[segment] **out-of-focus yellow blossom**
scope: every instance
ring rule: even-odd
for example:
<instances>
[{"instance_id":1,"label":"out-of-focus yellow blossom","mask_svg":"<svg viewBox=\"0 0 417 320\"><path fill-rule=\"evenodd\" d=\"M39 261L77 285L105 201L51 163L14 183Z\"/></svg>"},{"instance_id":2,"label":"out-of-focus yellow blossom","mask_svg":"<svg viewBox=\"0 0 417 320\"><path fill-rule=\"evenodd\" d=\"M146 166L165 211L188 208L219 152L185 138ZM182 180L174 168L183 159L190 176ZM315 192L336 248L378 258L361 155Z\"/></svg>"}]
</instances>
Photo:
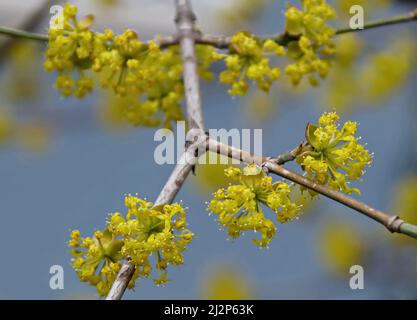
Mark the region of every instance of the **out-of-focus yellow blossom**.
<instances>
[{"instance_id":1,"label":"out-of-focus yellow blossom","mask_svg":"<svg viewBox=\"0 0 417 320\"><path fill-rule=\"evenodd\" d=\"M196 47L197 65L198 69L198 73L201 78L205 80L211 80L214 78L214 74L210 69L212 64L220 60L225 58L226 55L217 52L216 49L210 46L206 45L197 44Z\"/></svg>"},{"instance_id":2,"label":"out-of-focus yellow blossom","mask_svg":"<svg viewBox=\"0 0 417 320\"><path fill-rule=\"evenodd\" d=\"M324 56L330 56L334 54L335 48L332 38L336 31L326 23L336 17L335 11L323 0L301 0L302 5L301 9L291 5L290 4L285 14L286 18L286 33L292 36L298 37L298 41L291 41L288 45L288 56L294 59L295 63L288 65L285 70L286 75L290 78L292 83L296 85L300 83L304 76L308 76L310 84L316 86L319 82L318 75L322 78L326 77L329 71L330 62L322 58Z\"/></svg>"},{"instance_id":3,"label":"out-of-focus yellow blossom","mask_svg":"<svg viewBox=\"0 0 417 320\"><path fill-rule=\"evenodd\" d=\"M366 248L365 242L361 233L357 231L354 227L347 222L337 221L329 221L320 228L319 240L319 248L320 256L327 267L337 273L345 275L349 270L352 265L362 264Z\"/></svg>"},{"instance_id":4,"label":"out-of-focus yellow blossom","mask_svg":"<svg viewBox=\"0 0 417 320\"><path fill-rule=\"evenodd\" d=\"M0 143L3 143L7 141L10 137L12 133L13 123L13 122L10 116L7 111L0 110Z\"/></svg>"},{"instance_id":5,"label":"out-of-focus yellow blossom","mask_svg":"<svg viewBox=\"0 0 417 320\"><path fill-rule=\"evenodd\" d=\"M387 51L372 55L368 62L361 70L359 77L362 81L361 82L362 94L368 102L374 103L383 101L404 84L408 77L416 60L415 58L417 51L415 44L407 36L403 36L392 43Z\"/></svg>"},{"instance_id":6,"label":"out-of-focus yellow blossom","mask_svg":"<svg viewBox=\"0 0 417 320\"><path fill-rule=\"evenodd\" d=\"M111 7L115 6L120 3L120 0L96 0L96 2L97 2L103 6L107 7Z\"/></svg>"},{"instance_id":7,"label":"out-of-focus yellow blossom","mask_svg":"<svg viewBox=\"0 0 417 320\"><path fill-rule=\"evenodd\" d=\"M417 175L411 174L400 181L396 186L394 192L392 207L392 212L399 216L408 223L412 224L417 225ZM399 236L395 238L400 243L409 244L409 241L403 237Z\"/></svg>"},{"instance_id":8,"label":"out-of-focus yellow blossom","mask_svg":"<svg viewBox=\"0 0 417 320\"><path fill-rule=\"evenodd\" d=\"M79 230L72 230L70 238L69 245L73 257L72 262L72 267L76 272L81 281L86 282L96 287L97 291L100 296L105 296L108 292L121 266L121 262L122 257L120 253L120 249L123 245L123 241L117 239L107 228L104 232L96 231L93 237L81 237ZM136 276L129 282L129 288L133 287Z\"/></svg>"},{"instance_id":9,"label":"out-of-focus yellow blossom","mask_svg":"<svg viewBox=\"0 0 417 320\"><path fill-rule=\"evenodd\" d=\"M269 119L278 112L278 107L277 96L274 91L274 93L268 94L262 91L256 91L250 96L246 102L246 108L247 118L254 124L258 124L264 121Z\"/></svg>"},{"instance_id":10,"label":"out-of-focus yellow blossom","mask_svg":"<svg viewBox=\"0 0 417 320\"><path fill-rule=\"evenodd\" d=\"M130 95L121 96L110 92L106 95L108 99L104 101L101 101L103 110L101 114L102 118L107 124L111 124L115 127L121 127L127 124L138 126L157 127L155 126L171 127L171 122L183 119L182 111L180 107L180 103L183 96L181 91L183 90L182 85L177 88L178 92L172 91L165 96L157 94L154 98L140 101L135 95Z\"/></svg>"},{"instance_id":11,"label":"out-of-focus yellow blossom","mask_svg":"<svg viewBox=\"0 0 417 320\"><path fill-rule=\"evenodd\" d=\"M308 143L306 149L297 157L297 161L307 173L309 178L321 184L326 184L333 189L348 193L356 192L360 193L360 189L348 187L347 179L353 181L360 179L365 171L365 167L370 165L372 158L368 151L364 146L359 143L359 138L354 136L357 130L357 122L347 121L340 130L338 122L339 116L334 112L330 113L325 113L319 118L318 125L308 124L306 131L306 138Z\"/></svg>"},{"instance_id":12,"label":"out-of-focus yellow blossom","mask_svg":"<svg viewBox=\"0 0 417 320\"><path fill-rule=\"evenodd\" d=\"M357 60L362 51L364 45L362 40L358 36L357 34L351 33L338 38L336 43L337 47L337 51L335 55L335 64L343 68L347 68L353 65Z\"/></svg>"},{"instance_id":13,"label":"out-of-focus yellow blossom","mask_svg":"<svg viewBox=\"0 0 417 320\"><path fill-rule=\"evenodd\" d=\"M232 162L230 158L209 151L199 158L199 162L202 164L197 165L196 171L197 173L195 179L191 179L195 184L195 188L203 194L211 193L225 185L229 182L229 178L224 175L224 170L232 164ZM204 163L200 162L204 161Z\"/></svg>"},{"instance_id":14,"label":"out-of-focus yellow blossom","mask_svg":"<svg viewBox=\"0 0 417 320\"><path fill-rule=\"evenodd\" d=\"M113 93L114 92L102 91L97 106L97 116L101 124L108 129L118 131L127 129L128 122L125 115L125 110L124 103L127 98L125 97L121 97Z\"/></svg>"},{"instance_id":15,"label":"out-of-focus yellow blossom","mask_svg":"<svg viewBox=\"0 0 417 320\"><path fill-rule=\"evenodd\" d=\"M227 29L234 30L237 28L242 29L242 24L246 26L249 23L264 9L268 1L264 0L235 0L233 1L228 1L226 6L221 8L218 16L221 20L222 25Z\"/></svg>"},{"instance_id":16,"label":"out-of-focus yellow blossom","mask_svg":"<svg viewBox=\"0 0 417 320\"><path fill-rule=\"evenodd\" d=\"M7 71L7 94L11 96L14 99L33 99L37 95L39 88L38 71L39 73L37 58L41 56L39 45L35 42L19 41L14 43L13 43L7 52L8 58Z\"/></svg>"},{"instance_id":17,"label":"out-of-focus yellow blossom","mask_svg":"<svg viewBox=\"0 0 417 320\"><path fill-rule=\"evenodd\" d=\"M277 80L280 76L280 72L279 68L271 67L269 63L269 59L264 53L272 52L277 55L285 55L285 49L271 40L262 43L256 39L253 35L245 32L240 32L231 37L230 53L225 59L227 70L220 73L220 82L231 85L230 94L242 96L246 94L249 89L248 79L256 84L258 88L264 91L269 91L273 81Z\"/></svg>"},{"instance_id":18,"label":"out-of-focus yellow blossom","mask_svg":"<svg viewBox=\"0 0 417 320\"><path fill-rule=\"evenodd\" d=\"M134 196L128 195L125 199L125 205L128 210L125 217L118 211L109 217L107 229L103 232L97 230L92 237L81 238L79 230L72 231L69 245L72 249L73 260L72 265L76 271L81 281L85 281L96 287L99 294L103 296L107 294L121 266L123 259L128 259L136 268L134 275L128 284L128 288L133 288L137 278L148 277L155 268L159 276L153 280L158 285L167 283L167 265L179 265L183 263L183 252L193 238L193 234L185 228L187 224L184 209L180 204L162 205L153 208L152 203ZM154 266L150 265L152 256L154 257Z\"/></svg>"},{"instance_id":19,"label":"out-of-focus yellow blossom","mask_svg":"<svg viewBox=\"0 0 417 320\"><path fill-rule=\"evenodd\" d=\"M281 223L285 223L293 219L298 212L298 207L290 200L289 195L291 190L288 184L283 182L273 182L271 177L267 176L261 168L255 165L249 165L242 170L236 167L232 167L225 170L225 174L229 179L238 183L218 190L213 194L213 198L209 204L208 209L217 215L219 223L228 230L228 235L232 238L238 237L248 230L261 233L261 239L252 239L253 242L261 247L266 247L272 239L276 231L275 224L269 219L264 216L261 206L264 205L268 207L276 213L276 220Z\"/></svg>"},{"instance_id":20,"label":"out-of-focus yellow blossom","mask_svg":"<svg viewBox=\"0 0 417 320\"><path fill-rule=\"evenodd\" d=\"M358 60L360 54L362 53L363 43L358 35L351 33L338 38L336 42L337 50L333 62L332 68L327 82L326 83L326 89L323 96L324 98L324 105L335 107L338 111L345 110L352 105L357 97L357 95L352 95L352 92L357 92L361 91L361 80L358 76L358 72L356 63Z\"/></svg>"},{"instance_id":21,"label":"out-of-focus yellow blossom","mask_svg":"<svg viewBox=\"0 0 417 320\"><path fill-rule=\"evenodd\" d=\"M202 293L203 299L226 300L241 300L253 298L253 289L248 280L248 279L234 269L226 266L218 267L211 271L202 284Z\"/></svg>"},{"instance_id":22,"label":"out-of-focus yellow blossom","mask_svg":"<svg viewBox=\"0 0 417 320\"><path fill-rule=\"evenodd\" d=\"M338 110L345 110L349 107L358 104L363 106L365 102L368 106L384 101L397 92L397 90L403 86L407 78L413 69L417 49L413 42L407 34L402 34L401 39L397 39L393 41L388 41L388 46L381 51L376 53L365 53L359 61L359 55L363 53L364 44L358 36L354 34L347 34L337 39L337 51L329 77L326 83L324 98L324 105L332 106ZM357 92L353 96L352 92Z\"/></svg>"},{"instance_id":23,"label":"out-of-focus yellow blossom","mask_svg":"<svg viewBox=\"0 0 417 320\"><path fill-rule=\"evenodd\" d=\"M93 60L94 42L94 33L88 29L94 21L93 17L89 16L81 21L76 21L77 7L67 3L64 8L63 17L64 28L50 28L49 33L49 41L44 66L47 71L58 71L58 76L56 82L56 86L63 96L67 96L74 95L81 98L91 91L93 87L93 81L92 77L85 74L84 70L90 68ZM73 79L73 73L77 73L77 78Z\"/></svg>"},{"instance_id":24,"label":"out-of-focus yellow blossom","mask_svg":"<svg viewBox=\"0 0 417 320\"><path fill-rule=\"evenodd\" d=\"M130 259L130 262L136 266L137 277L148 277L155 267L158 277L153 280L158 285L167 283L167 268L169 264L174 265L179 265L184 263L183 252L193 238L193 233L186 229L187 224L185 210L180 204L162 205L156 207L152 207L152 203L134 196L127 196L125 199L125 205L128 210L125 218L118 211L109 218L108 228L113 235L122 237L124 241L120 251L122 256ZM152 268L150 260L153 255L155 262Z\"/></svg>"},{"instance_id":25,"label":"out-of-focus yellow blossom","mask_svg":"<svg viewBox=\"0 0 417 320\"><path fill-rule=\"evenodd\" d=\"M23 148L28 151L35 152L42 152L46 150L49 145L50 141L51 133L51 129L49 125L44 121L40 119L33 119L33 120L20 123L16 124L15 133L15 138L18 144Z\"/></svg>"},{"instance_id":26,"label":"out-of-focus yellow blossom","mask_svg":"<svg viewBox=\"0 0 417 320\"><path fill-rule=\"evenodd\" d=\"M0 144L17 145L26 151L37 152L44 151L48 144L49 140L50 129L46 123L38 119L28 119L24 121L16 118L11 112L4 108L4 110L0 110Z\"/></svg>"}]
</instances>

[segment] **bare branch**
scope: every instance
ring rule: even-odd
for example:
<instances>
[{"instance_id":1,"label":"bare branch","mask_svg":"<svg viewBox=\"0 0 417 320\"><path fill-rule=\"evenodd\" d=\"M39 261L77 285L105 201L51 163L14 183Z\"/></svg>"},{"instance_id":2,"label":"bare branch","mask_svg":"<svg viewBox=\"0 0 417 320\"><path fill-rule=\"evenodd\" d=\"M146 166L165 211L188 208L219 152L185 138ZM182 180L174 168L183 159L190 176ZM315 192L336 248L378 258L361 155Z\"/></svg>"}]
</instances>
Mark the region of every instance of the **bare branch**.
<instances>
[{"instance_id":1,"label":"bare branch","mask_svg":"<svg viewBox=\"0 0 417 320\"><path fill-rule=\"evenodd\" d=\"M335 34L338 35L346 33L357 32L380 27L417 21L417 8L407 13L393 17L372 21L365 23L363 29L342 28L336 30ZM230 41L231 37L219 36L202 35L196 39L196 43L208 44L213 46L219 49L227 49L230 45ZM279 44L283 46L287 46L289 42L294 41L299 39L299 36L295 36L284 32L285 33L281 33L273 35L265 35L255 36L258 40L263 41L267 39L273 39Z\"/></svg>"},{"instance_id":2,"label":"bare branch","mask_svg":"<svg viewBox=\"0 0 417 320\"><path fill-rule=\"evenodd\" d=\"M133 276L135 271L135 267L134 265L129 263L130 262L125 262L122 266L118 273L114 282L106 298L106 300L120 300L122 297L129 283Z\"/></svg>"},{"instance_id":3,"label":"bare branch","mask_svg":"<svg viewBox=\"0 0 417 320\"><path fill-rule=\"evenodd\" d=\"M31 40L43 41L47 42L48 40L48 35L40 34L13 28L2 26L0 26L0 34L7 35L13 37Z\"/></svg>"},{"instance_id":4,"label":"bare branch","mask_svg":"<svg viewBox=\"0 0 417 320\"><path fill-rule=\"evenodd\" d=\"M231 37L222 35L210 35L198 33L194 28L194 14L189 15L188 9L192 13L188 0L176 0L180 8L185 8L185 10L181 9L181 15L187 18L182 20L186 23L180 27L183 29L179 36L167 36L155 38L155 41L160 47L165 48L171 46L180 44L181 33L186 34L189 39L194 39L194 43L210 45L219 49L229 49ZM337 35L354 32L358 32L370 29L387 26L417 21L417 9L414 10L402 15L389 18L366 22L363 29L341 28L336 30L335 34ZM48 36L43 34L33 33L17 29L9 28L4 26L0 26L0 34L6 35L19 38L23 38L41 41L48 41ZM290 42L296 40L300 37L291 35L285 33L281 33L272 35L263 35L255 36L258 40L263 41L267 39L273 39L279 44L285 46Z\"/></svg>"},{"instance_id":5,"label":"bare branch","mask_svg":"<svg viewBox=\"0 0 417 320\"><path fill-rule=\"evenodd\" d=\"M181 48L181 52L183 61L183 74L185 89L186 105L190 128L190 132L195 134L187 137L190 139L185 151L170 176L155 202L155 206L158 205L172 203L183 184L193 167L193 163L199 155L200 145L206 142L206 136L203 134L204 130L204 123L202 114L201 99L197 69L197 64L194 39L195 33L194 27L195 17L188 0L175 0L177 15L175 19L179 33L178 37ZM135 271L135 267L127 261L122 266L105 300L120 300L122 297ZM170 40L174 41L175 37Z\"/></svg>"},{"instance_id":6,"label":"bare branch","mask_svg":"<svg viewBox=\"0 0 417 320\"><path fill-rule=\"evenodd\" d=\"M189 0L175 0L176 12L176 18L175 20L177 27L181 50L183 65L183 74L186 97L186 102L189 124L191 129L198 129L204 132L204 123L203 119L202 106L197 68L197 60L195 48L195 39L196 35L195 28L195 22L196 18Z\"/></svg>"}]
</instances>

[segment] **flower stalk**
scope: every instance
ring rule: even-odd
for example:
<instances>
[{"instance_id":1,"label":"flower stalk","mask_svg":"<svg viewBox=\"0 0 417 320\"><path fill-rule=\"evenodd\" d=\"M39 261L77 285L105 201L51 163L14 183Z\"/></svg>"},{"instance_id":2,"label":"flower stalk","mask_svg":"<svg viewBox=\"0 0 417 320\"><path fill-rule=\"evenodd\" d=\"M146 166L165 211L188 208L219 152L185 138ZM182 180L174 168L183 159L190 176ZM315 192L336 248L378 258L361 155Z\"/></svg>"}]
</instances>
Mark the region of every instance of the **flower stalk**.
<instances>
[{"instance_id":1,"label":"flower stalk","mask_svg":"<svg viewBox=\"0 0 417 320\"><path fill-rule=\"evenodd\" d=\"M22 30L8 27L4 26L0 26L0 34L1 34L17 38L32 40L47 42L49 39L48 35L44 34L36 33Z\"/></svg>"},{"instance_id":2,"label":"flower stalk","mask_svg":"<svg viewBox=\"0 0 417 320\"><path fill-rule=\"evenodd\" d=\"M392 25L406 23L417 20L417 7L416 9L408 13L394 17L372 21L369 22L365 24L363 29L356 29L348 28L338 29L335 34L342 34L346 33L357 32L365 30Z\"/></svg>"}]
</instances>

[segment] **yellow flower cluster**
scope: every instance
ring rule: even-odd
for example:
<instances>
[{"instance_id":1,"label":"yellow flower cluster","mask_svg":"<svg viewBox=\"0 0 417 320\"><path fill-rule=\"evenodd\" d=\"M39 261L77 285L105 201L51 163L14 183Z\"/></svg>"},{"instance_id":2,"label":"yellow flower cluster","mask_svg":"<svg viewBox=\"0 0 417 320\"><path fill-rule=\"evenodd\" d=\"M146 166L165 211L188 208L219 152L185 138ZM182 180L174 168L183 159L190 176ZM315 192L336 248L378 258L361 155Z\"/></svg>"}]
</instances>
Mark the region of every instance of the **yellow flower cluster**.
<instances>
[{"instance_id":1,"label":"yellow flower cluster","mask_svg":"<svg viewBox=\"0 0 417 320\"><path fill-rule=\"evenodd\" d=\"M291 202L289 195L291 191L289 185L283 182L273 182L271 177L267 176L261 168L252 164L246 167L242 170L236 167L231 167L225 170L225 175L230 179L239 183L218 190L213 194L213 198L209 204L208 209L217 215L221 225L227 228L230 237L235 238L239 236L246 231L261 232L261 239L253 239L252 241L261 247L266 247L271 241L276 231L276 227L272 221L264 216L261 205L264 205L275 211L277 220L281 223L286 223L295 217L298 212L298 208L295 204Z\"/></svg>"},{"instance_id":2,"label":"yellow flower cluster","mask_svg":"<svg viewBox=\"0 0 417 320\"><path fill-rule=\"evenodd\" d=\"M360 194L360 190L356 188L350 188L346 179L353 181L361 178L364 173L364 168L370 164L372 160L370 153L364 146L359 143L359 138L354 136L357 130L357 122L347 121L340 130L338 123L339 117L334 111L330 113L324 113L319 119L318 126L309 124L306 130L307 148L297 157L297 161L307 173L308 177L316 181L321 184L328 184L331 188L348 193L356 192Z\"/></svg>"},{"instance_id":3,"label":"yellow flower cluster","mask_svg":"<svg viewBox=\"0 0 417 320\"><path fill-rule=\"evenodd\" d=\"M56 85L62 95L67 96L73 95L80 98L91 92L94 86L92 71L96 74L101 88L110 88L119 98L119 105L125 120L135 125L168 127L172 121L182 120L183 116L180 104L183 98L182 67L182 60L177 46L171 46L163 51L154 41L142 42L134 31L128 29L119 35L115 35L112 30L106 29L102 34L89 30L94 18L90 16L79 22L76 18L77 8L70 4L66 4L64 10L64 29L51 28L49 32L49 43L44 66L47 71L56 71L58 75ZM214 61L218 60L222 57L216 54L211 46L197 46L197 52L199 59L199 73L204 78L213 77L209 69Z\"/></svg>"},{"instance_id":4,"label":"yellow flower cluster","mask_svg":"<svg viewBox=\"0 0 417 320\"><path fill-rule=\"evenodd\" d=\"M227 69L220 74L220 82L231 85L230 94L242 96L246 94L249 88L248 80L252 81L256 84L258 88L264 91L269 91L273 81L277 80L280 76L280 72L279 68L271 67L269 63L269 59L265 54L271 52L277 55L285 55L285 49L277 44L272 40L268 40L263 43L259 41L251 34L244 32L240 32L231 37L230 54L224 59Z\"/></svg>"},{"instance_id":5,"label":"yellow flower cluster","mask_svg":"<svg viewBox=\"0 0 417 320\"><path fill-rule=\"evenodd\" d=\"M335 48L332 38L335 32L333 28L327 25L327 21L334 19L336 14L334 10L327 4L325 0L301 0L302 4L302 10L294 6L289 6L285 14L286 18L286 33L291 36L298 37L298 41L291 41L288 45L288 56L295 59L296 62L287 66L285 70L286 75L289 76L293 84L296 85L302 80L304 76L308 76L309 82L313 85L317 85L319 81L317 74L323 79L329 73L330 62L322 58L322 56L328 56L334 54Z\"/></svg>"},{"instance_id":6,"label":"yellow flower cluster","mask_svg":"<svg viewBox=\"0 0 417 320\"><path fill-rule=\"evenodd\" d=\"M124 241L118 240L107 228L104 232L98 231L94 232L94 237L81 237L79 229L71 231L71 238L69 242L69 246L73 255L72 266L76 272L81 281L87 282L95 287L100 296L105 296L108 292L121 266L121 261L122 257L120 253L120 249ZM134 284L135 278L129 282L129 287L132 288Z\"/></svg>"},{"instance_id":7,"label":"yellow flower cluster","mask_svg":"<svg viewBox=\"0 0 417 320\"><path fill-rule=\"evenodd\" d=\"M122 259L128 259L136 268L134 275L127 286L132 289L137 278L150 276L153 268L149 259L154 256L158 277L153 280L157 285L167 283L167 264L179 265L183 263L183 257L182 253L186 248L187 244L193 239L193 234L184 227L187 225L184 208L179 204L163 205L152 207L152 203L131 195L125 197L125 205L128 210L125 218L118 211L110 216L108 226L104 232L96 231L93 237L82 238L78 230L72 231L69 245L72 249L73 260L72 265L81 280L96 286L98 293L102 296L107 294L121 266Z\"/></svg>"},{"instance_id":8,"label":"yellow flower cluster","mask_svg":"<svg viewBox=\"0 0 417 320\"><path fill-rule=\"evenodd\" d=\"M76 20L77 8L70 4L66 4L64 8L63 17L63 28L50 28L49 33L49 41L44 68L48 71L57 71L56 88L65 96L74 95L81 98L91 91L93 87L93 81L92 77L86 74L85 70L91 67L94 49L94 33L88 29L94 21L93 17L89 16L79 22ZM73 80L72 73L76 70L77 78Z\"/></svg>"},{"instance_id":9,"label":"yellow flower cluster","mask_svg":"<svg viewBox=\"0 0 417 320\"><path fill-rule=\"evenodd\" d=\"M148 277L152 271L152 267L150 261L152 254L155 260L155 267L159 276L154 280L156 284L164 284L168 282L166 269L169 264L176 265L182 264L184 260L182 253L193 238L193 233L185 228L187 224L184 208L179 204L163 205L152 207L152 203L134 196L127 196L125 199L125 205L128 211L125 219L119 212L114 213L109 220L108 228L113 234L123 237L124 243L121 249L122 256L129 257L131 263L136 266L136 271L140 277Z\"/></svg>"},{"instance_id":10,"label":"yellow flower cluster","mask_svg":"<svg viewBox=\"0 0 417 320\"><path fill-rule=\"evenodd\" d=\"M318 85L319 79L326 77L329 71L330 62L323 57L334 55L335 47L332 38L336 30L326 24L335 17L335 11L323 0L302 0L302 9L290 5L285 13L286 19L285 39L271 39L261 40L246 32L239 32L232 37L230 42L229 53L225 59L227 69L220 74L220 82L228 84L232 86L228 93L235 95L245 95L249 88L248 80L254 82L259 89L268 92L273 82L280 77L280 68L271 66L269 56L286 56L295 61L287 65L285 69L286 74L294 85L298 85L305 75L312 85ZM280 45L280 41L285 41L286 48Z\"/></svg>"}]
</instances>

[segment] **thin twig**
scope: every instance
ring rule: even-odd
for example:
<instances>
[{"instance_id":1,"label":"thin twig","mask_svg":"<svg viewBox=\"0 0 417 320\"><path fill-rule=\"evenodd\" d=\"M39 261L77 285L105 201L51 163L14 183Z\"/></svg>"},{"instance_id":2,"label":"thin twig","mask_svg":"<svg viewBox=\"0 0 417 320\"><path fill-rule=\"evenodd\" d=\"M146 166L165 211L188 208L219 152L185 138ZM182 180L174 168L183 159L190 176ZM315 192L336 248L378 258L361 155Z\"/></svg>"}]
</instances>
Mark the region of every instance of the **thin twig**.
<instances>
[{"instance_id":1,"label":"thin twig","mask_svg":"<svg viewBox=\"0 0 417 320\"><path fill-rule=\"evenodd\" d=\"M58 0L45 0L39 7L32 11L24 21L19 25L18 30L25 30L31 32L36 29L43 20L43 17L49 13L49 7L54 4L58 4L62 1ZM11 37L5 41L0 44L0 63L2 63L4 57L3 53L8 51L8 49L20 38L16 37ZM45 41L49 40L47 37Z\"/></svg>"},{"instance_id":2,"label":"thin twig","mask_svg":"<svg viewBox=\"0 0 417 320\"><path fill-rule=\"evenodd\" d=\"M36 33L22 30L3 26L0 26L0 34L6 35L8 36L20 38L25 39L41 41L48 41L48 35L44 34Z\"/></svg>"},{"instance_id":3,"label":"thin twig","mask_svg":"<svg viewBox=\"0 0 417 320\"><path fill-rule=\"evenodd\" d=\"M269 159L279 165L283 165L287 162L294 161L300 153L311 149L307 142L304 142L300 144L300 145L293 149L289 151L279 155L274 158Z\"/></svg>"},{"instance_id":4,"label":"thin twig","mask_svg":"<svg viewBox=\"0 0 417 320\"><path fill-rule=\"evenodd\" d=\"M416 9L408 13L394 17L386 19L382 19L373 21L371 21L365 24L363 29L356 29L348 28L338 29L335 34L341 34L353 32L357 32L369 29L397 24L405 23L417 20L417 7Z\"/></svg>"},{"instance_id":5,"label":"thin twig","mask_svg":"<svg viewBox=\"0 0 417 320\"><path fill-rule=\"evenodd\" d=\"M209 139L207 148L211 151L236 159L246 163L254 163L265 168L269 171L291 181L325 196L331 199L355 210L384 225L390 232L395 232L404 234L417 239L417 226L406 223L397 216L391 216L364 203L354 199L342 193L329 188L304 177L277 164L276 159L255 155L240 149L220 143L214 139Z\"/></svg>"},{"instance_id":6,"label":"thin twig","mask_svg":"<svg viewBox=\"0 0 417 320\"><path fill-rule=\"evenodd\" d=\"M335 32L336 35L353 32L358 32L370 29L392 25L411 22L417 20L417 8L408 13L394 17L366 22L363 29L353 29L349 27L337 29ZM219 49L228 49L230 45L231 36L200 34L194 31L194 42L200 44L206 44L211 45ZM7 27L0 26L0 34L41 41L48 41L48 36L44 34L34 33ZM290 42L298 39L298 36L293 36L286 33L279 33L281 34L269 35L260 35L255 37L261 41L268 39L273 39L281 45L285 46ZM163 48L180 44L180 37L176 36L167 36L165 37L159 37L154 41Z\"/></svg>"}]
</instances>

